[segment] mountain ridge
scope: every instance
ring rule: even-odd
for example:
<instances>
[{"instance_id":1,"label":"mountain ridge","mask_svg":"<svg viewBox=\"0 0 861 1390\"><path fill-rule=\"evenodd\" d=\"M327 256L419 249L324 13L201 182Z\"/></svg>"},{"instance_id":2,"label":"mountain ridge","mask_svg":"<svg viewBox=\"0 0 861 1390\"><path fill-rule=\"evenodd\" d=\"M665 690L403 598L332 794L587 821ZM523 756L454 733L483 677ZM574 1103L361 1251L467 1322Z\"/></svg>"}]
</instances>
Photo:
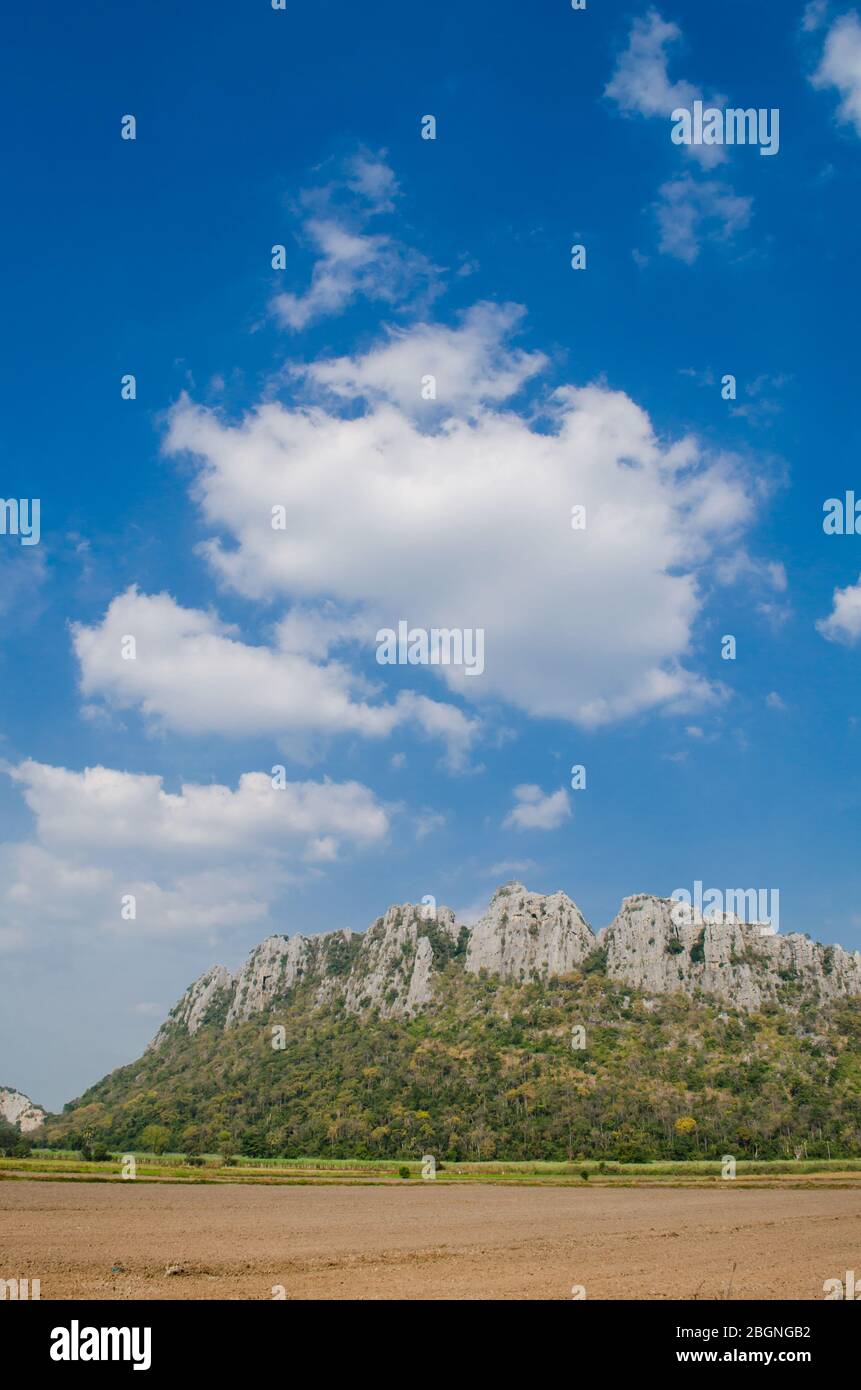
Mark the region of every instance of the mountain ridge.
<instances>
[{"instance_id":1,"label":"mountain ridge","mask_svg":"<svg viewBox=\"0 0 861 1390\"><path fill-rule=\"evenodd\" d=\"M323 1008L339 997L348 1013L377 1009L382 1018L411 1016L432 1002L434 973L449 960L460 959L467 973L486 973L517 982L568 975L595 953L604 953L607 976L614 982L657 995L702 992L749 1012L779 998L786 1007L804 1000L828 1001L861 995L861 953L822 944L801 933L773 934L761 923L745 923L729 913L718 917L680 911L677 901L645 893L626 897L612 922L595 933L571 898L562 891L542 896L514 880L495 889L486 912L471 925L459 921L451 908L406 903L392 906L363 933L344 929L316 935L271 935L257 945L234 974L221 965L212 966L187 988L148 1047L159 1048L178 1028L193 1036L203 1024L219 1018L225 1028L289 1002L290 992L300 983L314 983L316 1006Z\"/></svg>"},{"instance_id":2,"label":"mountain ridge","mask_svg":"<svg viewBox=\"0 0 861 1390\"><path fill-rule=\"evenodd\" d=\"M485 914L469 925L431 900L391 907L365 931L267 937L235 973L214 965L187 989L142 1056L104 1077L47 1124L47 1143L83 1150L100 1143L127 1150L346 1158L435 1154L439 1159L615 1159L861 1155L861 957L795 935L764 934L761 925L679 916L674 901L641 894L626 898L610 926L595 934L567 894L538 895L513 882L496 891Z\"/></svg>"}]
</instances>

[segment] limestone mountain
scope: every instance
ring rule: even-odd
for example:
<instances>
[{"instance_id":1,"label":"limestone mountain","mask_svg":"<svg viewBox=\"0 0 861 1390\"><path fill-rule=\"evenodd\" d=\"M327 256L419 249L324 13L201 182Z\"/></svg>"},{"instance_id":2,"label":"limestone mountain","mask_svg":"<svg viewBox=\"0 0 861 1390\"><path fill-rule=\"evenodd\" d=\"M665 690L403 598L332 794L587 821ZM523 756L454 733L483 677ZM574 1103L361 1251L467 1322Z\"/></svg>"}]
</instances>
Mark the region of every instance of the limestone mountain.
<instances>
[{"instance_id":1,"label":"limestone mountain","mask_svg":"<svg viewBox=\"0 0 861 1390\"><path fill-rule=\"evenodd\" d=\"M484 916L472 924L459 922L450 908L408 904L392 907L365 931L268 937L235 973L215 965L188 988L140 1059L105 1078L46 1125L50 1142L65 1145L96 1141L129 1148L158 1142L187 1152L237 1150L256 1155L351 1157L435 1153L440 1159L703 1156L861 1156L861 955L725 917L680 916L673 901L642 894L625 899L615 919L596 935L566 894L538 895L515 882L497 889Z\"/></svg>"},{"instance_id":2,"label":"limestone mountain","mask_svg":"<svg viewBox=\"0 0 861 1390\"><path fill-rule=\"evenodd\" d=\"M44 1122L47 1112L41 1107L33 1103L26 1095L14 1088L8 1087L0 1087L0 1120L17 1130L22 1134L29 1134L38 1129Z\"/></svg>"},{"instance_id":3,"label":"limestone mountain","mask_svg":"<svg viewBox=\"0 0 861 1390\"><path fill-rule=\"evenodd\" d=\"M568 975L597 951L603 954L609 979L653 995L702 991L748 1011L780 998L789 1006L805 1000L824 1001L861 994L861 953L820 945L803 934L768 935L758 923L749 924L727 916L673 921L674 901L641 894L625 899L614 921L595 936L575 904L561 891L545 897L512 882L496 890L486 913L472 926L459 924L450 909L394 905L364 933L341 931L315 936L271 936L253 949L245 964L234 976L221 965L210 969L189 987L150 1046L158 1047L179 1029L193 1035L205 1022L216 1020L226 1028L289 1002L290 993L300 982L312 987L315 1005L322 1008L339 999L350 1014L376 1008L382 1018L413 1015L433 1000L434 976L450 960L460 960L466 973L491 975L518 982Z\"/></svg>"}]
</instances>

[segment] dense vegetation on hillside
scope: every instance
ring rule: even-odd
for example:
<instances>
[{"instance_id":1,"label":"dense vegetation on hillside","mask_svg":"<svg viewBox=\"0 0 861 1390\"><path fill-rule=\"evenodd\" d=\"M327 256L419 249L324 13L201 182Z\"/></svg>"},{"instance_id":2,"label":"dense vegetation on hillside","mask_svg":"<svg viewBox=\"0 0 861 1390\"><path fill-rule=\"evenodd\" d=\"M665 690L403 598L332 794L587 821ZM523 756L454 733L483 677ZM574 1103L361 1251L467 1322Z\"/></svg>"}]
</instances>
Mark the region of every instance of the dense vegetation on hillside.
<instances>
[{"instance_id":1,"label":"dense vegetation on hillside","mask_svg":"<svg viewBox=\"0 0 861 1390\"><path fill-rule=\"evenodd\" d=\"M597 953L584 970L567 977L517 985L465 974L453 960L440 972L434 1004L414 1019L382 1020L375 1014L349 1015L341 1007L314 1009L309 988L294 990L287 1005L224 1032L222 1018L212 1016L192 1039L177 1028L160 1049L108 1076L46 1125L49 1141L58 1145L233 1152L255 1155L356 1157L436 1155L441 1160L696 1157L861 1157L861 1015L855 1003L788 1011L773 1005L748 1016L713 1000L677 997L648 1002L608 981ZM272 1048L272 1024L284 1024L283 1051ZM585 1028L586 1049L572 1048L572 1029Z\"/></svg>"},{"instance_id":2,"label":"dense vegetation on hillside","mask_svg":"<svg viewBox=\"0 0 861 1390\"><path fill-rule=\"evenodd\" d=\"M17 1127L0 1117L0 1155L23 1156L29 1153L32 1147L32 1143L29 1137L21 1134Z\"/></svg>"}]
</instances>

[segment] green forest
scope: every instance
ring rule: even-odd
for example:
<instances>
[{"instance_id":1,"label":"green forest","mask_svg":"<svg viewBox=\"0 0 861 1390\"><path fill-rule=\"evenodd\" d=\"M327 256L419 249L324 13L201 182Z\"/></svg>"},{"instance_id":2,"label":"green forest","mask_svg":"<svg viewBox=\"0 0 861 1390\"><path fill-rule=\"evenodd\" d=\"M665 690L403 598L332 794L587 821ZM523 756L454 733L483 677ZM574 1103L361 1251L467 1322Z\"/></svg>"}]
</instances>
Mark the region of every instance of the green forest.
<instances>
[{"instance_id":1,"label":"green forest","mask_svg":"<svg viewBox=\"0 0 861 1390\"><path fill-rule=\"evenodd\" d=\"M48 1143L57 1147L239 1154L257 1157L412 1158L427 1152L447 1161L603 1159L630 1162L662 1158L844 1158L861 1156L861 1017L855 1000L827 1006L799 1004L787 982L784 1001L748 1015L709 997L647 999L608 980L598 951L583 969L565 977L519 984L466 974L458 957L441 964L432 1005L412 1019L383 1019L375 1012L348 1014L340 1004L315 1009L311 983L295 988L278 1008L224 1031L223 1006L216 1006L193 1038L173 1024L162 1047L109 1075L46 1124Z\"/></svg>"}]
</instances>

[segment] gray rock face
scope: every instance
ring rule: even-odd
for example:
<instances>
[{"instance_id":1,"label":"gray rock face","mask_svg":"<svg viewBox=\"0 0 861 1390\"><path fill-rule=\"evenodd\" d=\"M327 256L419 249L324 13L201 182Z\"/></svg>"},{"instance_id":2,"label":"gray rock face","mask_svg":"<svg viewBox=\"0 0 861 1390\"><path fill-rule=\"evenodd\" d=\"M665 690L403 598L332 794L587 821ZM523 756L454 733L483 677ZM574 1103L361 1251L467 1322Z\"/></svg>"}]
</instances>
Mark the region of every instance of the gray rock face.
<instances>
[{"instance_id":1,"label":"gray rock face","mask_svg":"<svg viewBox=\"0 0 861 1390\"><path fill-rule=\"evenodd\" d=\"M458 935L458 927L451 909L440 907L434 917L426 916L423 908L410 904L390 908L362 937L360 949L345 985L345 1005L350 1012L376 1006L383 1017L411 1014L428 1002L432 996L433 945L429 933L432 929L438 941L455 946Z\"/></svg>"},{"instance_id":2,"label":"gray rock face","mask_svg":"<svg viewBox=\"0 0 861 1390\"><path fill-rule=\"evenodd\" d=\"M226 1019L227 1026L268 1009L277 998L282 997L297 983L303 979L314 958L315 950L304 936L297 935L290 938L279 936L268 937L251 952L246 963L233 982L232 1000Z\"/></svg>"},{"instance_id":3,"label":"gray rock face","mask_svg":"<svg viewBox=\"0 0 861 1390\"><path fill-rule=\"evenodd\" d=\"M783 986L796 986L798 997L825 1002L843 996L861 994L861 955L834 947L825 947L800 934L770 935L762 925L744 923L731 916L712 918L672 912L679 907L671 900L639 895L625 899L615 920L599 934L600 944L607 947L607 971L610 977L652 994L703 991L750 1012L775 999Z\"/></svg>"},{"instance_id":4,"label":"gray rock face","mask_svg":"<svg viewBox=\"0 0 861 1390\"><path fill-rule=\"evenodd\" d=\"M43 1108L35 1104L23 1093L14 1088L0 1088L0 1117L24 1134L28 1134L39 1128L45 1119L46 1113Z\"/></svg>"},{"instance_id":5,"label":"gray rock face","mask_svg":"<svg viewBox=\"0 0 861 1390\"><path fill-rule=\"evenodd\" d=\"M172 1024L178 1025L191 1036L197 1032L210 1010L224 1000L232 998L235 986L235 978L223 965L216 965L207 971L191 985L171 1011L166 1022L149 1045L147 1050L160 1047L170 1033Z\"/></svg>"},{"instance_id":6,"label":"gray rock face","mask_svg":"<svg viewBox=\"0 0 861 1390\"><path fill-rule=\"evenodd\" d=\"M467 951L466 970L476 973L482 969L507 979L522 980L537 974L540 978L571 973L596 946L595 937L576 905L562 892L546 896L532 893L516 882L498 889L492 899L488 912L473 926Z\"/></svg>"},{"instance_id":7,"label":"gray rock face","mask_svg":"<svg viewBox=\"0 0 861 1390\"><path fill-rule=\"evenodd\" d=\"M305 982L312 988L315 1005L324 1007L339 999L351 1014L376 1008L383 1017L411 1016L433 1001L435 975L450 961L457 960L468 973L486 972L513 982L564 975L576 970L599 947L605 951L608 977L652 996L700 991L750 1011L778 998L787 1006L807 1000L824 1003L842 997L861 996L861 953L821 945L802 935L770 935L766 928L730 917L704 918L692 912L685 917L672 900L642 894L625 899L614 921L595 936L574 902L561 891L544 897L514 882L496 890L487 912L471 928L458 923L452 910L406 904L389 908L365 933L339 931L313 936L270 936L254 949L235 976L221 966L213 967L189 987L150 1046L158 1047L178 1028L193 1035L209 1017L229 1027L249 1018L288 1007L291 990Z\"/></svg>"}]
</instances>

